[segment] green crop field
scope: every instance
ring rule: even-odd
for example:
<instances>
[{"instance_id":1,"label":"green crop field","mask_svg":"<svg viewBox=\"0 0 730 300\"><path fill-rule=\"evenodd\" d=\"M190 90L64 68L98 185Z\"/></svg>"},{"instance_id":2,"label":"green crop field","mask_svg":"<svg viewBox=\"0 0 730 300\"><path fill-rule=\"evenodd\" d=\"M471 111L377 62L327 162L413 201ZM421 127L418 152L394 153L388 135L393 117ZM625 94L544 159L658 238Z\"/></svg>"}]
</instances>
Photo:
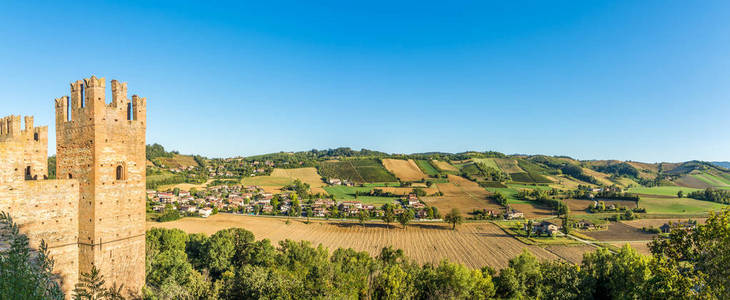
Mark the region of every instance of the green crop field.
<instances>
[{"instance_id":1,"label":"green crop field","mask_svg":"<svg viewBox=\"0 0 730 300\"><path fill-rule=\"evenodd\" d=\"M253 177L244 177L242 180L242 184L246 186L252 186L250 185L261 186L284 186L292 184L294 181L294 179L286 177L259 176Z\"/></svg>"},{"instance_id":2,"label":"green crop field","mask_svg":"<svg viewBox=\"0 0 730 300\"><path fill-rule=\"evenodd\" d=\"M494 193L498 192L504 195L507 199L509 204L533 204L533 201L523 200L519 199L516 197L520 189L527 189L548 190L552 189L548 186L536 185L508 184L508 188L495 188L487 187L486 190Z\"/></svg>"},{"instance_id":3,"label":"green crop field","mask_svg":"<svg viewBox=\"0 0 730 300\"><path fill-rule=\"evenodd\" d=\"M355 196L355 193L359 191L362 192L367 192L371 191L375 187L359 187L337 186L328 186L324 188L327 193L335 197L336 201L349 200L354 200L359 201L363 203L374 204L379 204L392 203L398 199L398 197L388 197L366 196Z\"/></svg>"},{"instance_id":4,"label":"green crop field","mask_svg":"<svg viewBox=\"0 0 730 300\"><path fill-rule=\"evenodd\" d=\"M700 173L689 175L700 180L712 186L730 186L730 181L724 178L719 176L715 176L711 174L702 172L704 173Z\"/></svg>"},{"instance_id":5,"label":"green crop field","mask_svg":"<svg viewBox=\"0 0 730 300\"><path fill-rule=\"evenodd\" d=\"M360 160L351 160L335 162L321 162L319 169L319 174L326 178L334 178L347 180L358 183L373 182L392 182L397 181L394 175L388 172L378 161L371 159L362 159Z\"/></svg>"},{"instance_id":6,"label":"green crop field","mask_svg":"<svg viewBox=\"0 0 730 300\"><path fill-rule=\"evenodd\" d=\"M482 163L488 166L498 170L501 170L493 158L474 158L473 161L477 163Z\"/></svg>"},{"instance_id":7,"label":"green crop field","mask_svg":"<svg viewBox=\"0 0 730 300\"><path fill-rule=\"evenodd\" d=\"M639 207L646 208L648 214L694 214L707 212L711 210L717 211L726 206L722 204L713 202L686 198L662 198L642 197L639 203Z\"/></svg>"},{"instance_id":8,"label":"green crop field","mask_svg":"<svg viewBox=\"0 0 730 300\"><path fill-rule=\"evenodd\" d=\"M532 178L530 177L528 173L522 172L518 172L520 173L511 173L509 174L512 180L512 181L516 182L531 183L533 182Z\"/></svg>"},{"instance_id":9,"label":"green crop field","mask_svg":"<svg viewBox=\"0 0 730 300\"><path fill-rule=\"evenodd\" d=\"M434 176L439 174L439 172L429 161L425 160L414 160L417 165L421 170L423 172L428 175Z\"/></svg>"},{"instance_id":10,"label":"green crop field","mask_svg":"<svg viewBox=\"0 0 730 300\"><path fill-rule=\"evenodd\" d=\"M675 186L659 186L657 187L634 187L629 189L628 192L632 193L652 195L667 196L676 196L680 190L686 194L693 191L698 191L701 189L683 187Z\"/></svg>"}]
</instances>

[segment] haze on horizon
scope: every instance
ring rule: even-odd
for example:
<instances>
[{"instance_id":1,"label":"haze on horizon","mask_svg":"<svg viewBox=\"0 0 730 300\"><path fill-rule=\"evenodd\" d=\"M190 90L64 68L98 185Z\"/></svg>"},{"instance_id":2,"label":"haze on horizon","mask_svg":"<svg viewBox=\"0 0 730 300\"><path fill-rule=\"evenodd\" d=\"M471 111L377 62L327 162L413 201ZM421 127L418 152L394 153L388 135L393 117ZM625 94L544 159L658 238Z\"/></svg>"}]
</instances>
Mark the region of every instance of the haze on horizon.
<instances>
[{"instance_id":1,"label":"haze on horizon","mask_svg":"<svg viewBox=\"0 0 730 300\"><path fill-rule=\"evenodd\" d=\"M730 1L679 2L643 1L487 3L483 1L442 3L372 1L356 4L335 1L260 3L221 2L215 5L186 2L132 2L123 5L100 0L83 4L0 2L0 108L0 115L18 114L35 116L35 125L49 125L49 147L55 152L53 99L68 94L69 82L94 75L111 79L129 82L129 93L148 97L148 143L156 143L181 152L216 157L244 156L274 152L347 147L397 153L487 151L571 156L580 159L615 159L651 162L699 160L730 161L730 34Z\"/></svg>"}]
</instances>

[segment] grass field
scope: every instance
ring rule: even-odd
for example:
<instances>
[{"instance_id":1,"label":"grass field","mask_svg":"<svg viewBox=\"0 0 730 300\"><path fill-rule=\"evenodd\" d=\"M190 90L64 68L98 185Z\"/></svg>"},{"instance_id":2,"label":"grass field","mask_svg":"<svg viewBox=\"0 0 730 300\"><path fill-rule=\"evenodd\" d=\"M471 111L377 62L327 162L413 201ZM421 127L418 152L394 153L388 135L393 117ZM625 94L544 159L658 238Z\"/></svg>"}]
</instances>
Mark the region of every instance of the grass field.
<instances>
[{"instance_id":1,"label":"grass field","mask_svg":"<svg viewBox=\"0 0 730 300\"><path fill-rule=\"evenodd\" d=\"M473 268L479 268L487 265L498 269L506 267L509 261L526 249L542 260L560 259L559 253L564 256L577 257L580 251L593 251L587 248L576 248L560 249L567 246L550 246L550 250L537 246L528 246L508 235L494 224L488 223L467 223L462 225L455 231L449 230L448 225L441 223L414 223L406 230L392 223L389 229L382 223L369 223L364 227L354 222L316 221L306 224L301 219L292 219L288 225L284 218L269 218L222 214L218 214L206 219L200 218L186 218L172 222L158 223L148 222L147 227L179 228L189 233L203 233L209 235L226 228L239 227L252 231L258 239L269 239L275 244L285 239L310 241L315 245L321 244L331 251L338 247L351 248L360 251L366 251L375 256L386 246L403 249L406 255L420 263L436 263L443 259L459 262Z\"/></svg>"},{"instance_id":2,"label":"grass field","mask_svg":"<svg viewBox=\"0 0 730 300\"><path fill-rule=\"evenodd\" d=\"M425 160L415 160L415 161L417 165L421 170L424 173L431 176L435 176L439 174L439 172L429 161Z\"/></svg>"},{"instance_id":3,"label":"grass field","mask_svg":"<svg viewBox=\"0 0 730 300\"><path fill-rule=\"evenodd\" d=\"M493 158L473 158L475 159L471 159L476 163L482 163L489 167L491 167L495 169L500 170L499 166L496 163Z\"/></svg>"},{"instance_id":4,"label":"grass field","mask_svg":"<svg viewBox=\"0 0 730 300\"><path fill-rule=\"evenodd\" d=\"M406 160L396 159L382 159L383 166L392 173L399 179L406 182L411 181L418 181L424 179L426 176L421 170L418 166L414 160L410 159Z\"/></svg>"},{"instance_id":5,"label":"grass field","mask_svg":"<svg viewBox=\"0 0 730 300\"><path fill-rule=\"evenodd\" d=\"M727 180L727 179L720 176L716 176L708 173L702 172L698 172L690 175L691 176L700 180L706 183L711 186L718 187L726 186L730 186L730 180Z\"/></svg>"},{"instance_id":6,"label":"grass field","mask_svg":"<svg viewBox=\"0 0 730 300\"><path fill-rule=\"evenodd\" d=\"M315 168L303 168L287 169L283 169L275 168L271 174L271 177L278 177L294 179L298 179L305 183L309 184L311 192L315 194L320 193L326 193L323 188L325 184Z\"/></svg>"},{"instance_id":7,"label":"grass field","mask_svg":"<svg viewBox=\"0 0 730 300\"><path fill-rule=\"evenodd\" d=\"M693 191L697 191L701 189L683 187L675 186L659 186L657 187L635 187L628 190L631 193L644 194L649 195L672 196L676 196L680 190L686 194Z\"/></svg>"},{"instance_id":8,"label":"grass field","mask_svg":"<svg viewBox=\"0 0 730 300\"><path fill-rule=\"evenodd\" d=\"M371 182L390 182L397 181L395 177L385 169L381 163L376 160L370 159L359 159L357 160L336 161L330 162L323 162L320 164L319 173L322 177L342 179L360 183Z\"/></svg>"},{"instance_id":9,"label":"grass field","mask_svg":"<svg viewBox=\"0 0 730 300\"><path fill-rule=\"evenodd\" d=\"M455 167L449 163L444 161L436 160L431 160L432 164L437 168L443 171L452 172L458 172L459 170Z\"/></svg>"},{"instance_id":10,"label":"grass field","mask_svg":"<svg viewBox=\"0 0 730 300\"><path fill-rule=\"evenodd\" d=\"M399 199L396 197L390 197L368 196L361 196L355 197L356 192L368 192L375 188L373 187L359 187L337 186L327 186L322 188L329 194L335 197L335 199L339 201L346 200L356 200L364 203L376 205L377 204L381 205L387 203L392 203Z\"/></svg>"},{"instance_id":11,"label":"grass field","mask_svg":"<svg viewBox=\"0 0 730 300\"><path fill-rule=\"evenodd\" d=\"M711 210L715 211L727 206L722 204L713 202L687 198L665 197L642 197L639 203L639 207L646 208L648 214L695 214L707 212Z\"/></svg>"}]
</instances>

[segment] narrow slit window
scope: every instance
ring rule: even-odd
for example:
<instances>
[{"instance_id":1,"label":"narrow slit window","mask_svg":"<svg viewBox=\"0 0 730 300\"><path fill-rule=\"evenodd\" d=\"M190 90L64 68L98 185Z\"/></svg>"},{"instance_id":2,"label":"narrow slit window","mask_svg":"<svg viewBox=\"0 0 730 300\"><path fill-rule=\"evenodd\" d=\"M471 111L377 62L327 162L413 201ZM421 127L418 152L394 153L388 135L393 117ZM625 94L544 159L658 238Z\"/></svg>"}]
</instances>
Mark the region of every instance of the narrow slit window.
<instances>
[{"instance_id":1,"label":"narrow slit window","mask_svg":"<svg viewBox=\"0 0 730 300\"><path fill-rule=\"evenodd\" d=\"M132 102L128 103L127 112L127 120L133 120L133 116L132 103L130 103Z\"/></svg>"},{"instance_id":2,"label":"narrow slit window","mask_svg":"<svg viewBox=\"0 0 730 300\"><path fill-rule=\"evenodd\" d=\"M39 141L39 135L36 131L36 133L34 133L34 139L35 141Z\"/></svg>"},{"instance_id":3,"label":"narrow slit window","mask_svg":"<svg viewBox=\"0 0 730 300\"><path fill-rule=\"evenodd\" d=\"M85 106L85 96L84 98L85 91L84 84L81 84L80 87L81 107L84 108Z\"/></svg>"},{"instance_id":4,"label":"narrow slit window","mask_svg":"<svg viewBox=\"0 0 730 300\"><path fill-rule=\"evenodd\" d=\"M117 166L116 169L116 180L124 180L124 170L122 166Z\"/></svg>"},{"instance_id":5,"label":"narrow slit window","mask_svg":"<svg viewBox=\"0 0 730 300\"><path fill-rule=\"evenodd\" d=\"M68 98L67 99L67 112L66 110L67 117L67 121L71 121L72 117L71 112L72 102L70 97Z\"/></svg>"},{"instance_id":6,"label":"narrow slit window","mask_svg":"<svg viewBox=\"0 0 730 300\"><path fill-rule=\"evenodd\" d=\"M31 167L29 166L27 166L25 170L25 178L26 180L30 180L32 179L31 172Z\"/></svg>"}]
</instances>

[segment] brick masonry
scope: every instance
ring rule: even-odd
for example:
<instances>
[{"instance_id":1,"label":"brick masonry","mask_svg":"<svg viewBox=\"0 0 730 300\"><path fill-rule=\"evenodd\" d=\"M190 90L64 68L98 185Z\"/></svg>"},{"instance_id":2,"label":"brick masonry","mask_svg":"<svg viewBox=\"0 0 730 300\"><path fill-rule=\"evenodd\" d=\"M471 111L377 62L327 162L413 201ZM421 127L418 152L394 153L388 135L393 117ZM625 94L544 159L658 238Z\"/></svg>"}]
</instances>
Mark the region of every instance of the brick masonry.
<instances>
[{"instance_id":1,"label":"brick masonry","mask_svg":"<svg viewBox=\"0 0 730 300\"><path fill-rule=\"evenodd\" d=\"M64 290L69 295L80 273L88 272L94 265L100 270L107 283L123 284L127 293L139 293L145 281L145 168L146 100L135 95L127 99L127 84L112 80L112 103L105 102L105 79L93 77L71 83L71 97L65 96L55 100L57 151L57 180L44 180L47 175L47 127L33 127L32 117L25 117L25 125L22 129L19 115L0 119L0 210L9 211L21 228L31 239L34 246L45 239L56 262L55 269L61 276Z\"/></svg>"}]
</instances>

